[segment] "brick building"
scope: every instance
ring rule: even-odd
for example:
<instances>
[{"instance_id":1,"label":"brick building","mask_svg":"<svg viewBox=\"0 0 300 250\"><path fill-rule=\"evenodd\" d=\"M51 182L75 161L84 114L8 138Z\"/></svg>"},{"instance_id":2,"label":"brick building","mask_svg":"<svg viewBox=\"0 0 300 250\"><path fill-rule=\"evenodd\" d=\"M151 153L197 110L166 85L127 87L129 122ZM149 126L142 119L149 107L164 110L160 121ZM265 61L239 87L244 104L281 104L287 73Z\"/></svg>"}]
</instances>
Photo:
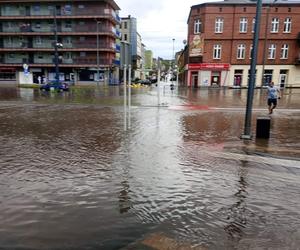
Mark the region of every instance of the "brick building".
<instances>
[{"instance_id":1,"label":"brick building","mask_svg":"<svg viewBox=\"0 0 300 250\"><path fill-rule=\"evenodd\" d=\"M118 15L119 6L112 0L16 0L0 0L0 81L23 83L37 82L38 76L44 76L53 81L55 77L55 46L59 43L58 51L59 73L59 77L61 81L70 82L89 81L96 82L98 78L98 72L101 81L108 83L108 81L117 78L119 61L118 56L120 48L116 42L119 38L120 34L116 27L120 22ZM29 66L27 73L23 67L24 64ZM57 40L55 37L55 32L57 35Z\"/></svg>"},{"instance_id":2,"label":"brick building","mask_svg":"<svg viewBox=\"0 0 300 250\"><path fill-rule=\"evenodd\" d=\"M226 0L222 2L212 2L192 6L190 12L188 20L188 43L186 47L186 53L182 53L185 57L185 80L188 86L198 87L199 86L232 86L239 87L248 85L254 29L256 9L256 1L246 0ZM300 86L300 1L291 1L280 0L276 1L263 1L262 13L261 17L258 52L256 74L256 86L262 86L267 84L272 81L283 86Z\"/></svg>"}]
</instances>

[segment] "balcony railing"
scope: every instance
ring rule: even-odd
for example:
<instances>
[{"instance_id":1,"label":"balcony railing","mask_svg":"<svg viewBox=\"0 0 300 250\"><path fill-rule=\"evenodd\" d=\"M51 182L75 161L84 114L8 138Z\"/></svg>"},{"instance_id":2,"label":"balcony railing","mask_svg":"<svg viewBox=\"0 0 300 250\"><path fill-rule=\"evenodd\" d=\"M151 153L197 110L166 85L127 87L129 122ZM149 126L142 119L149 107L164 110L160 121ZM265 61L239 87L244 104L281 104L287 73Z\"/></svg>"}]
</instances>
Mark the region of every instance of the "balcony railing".
<instances>
[{"instance_id":1,"label":"balcony railing","mask_svg":"<svg viewBox=\"0 0 300 250\"><path fill-rule=\"evenodd\" d=\"M19 32L26 33L54 33L54 31L52 27L47 27L37 28L30 26L22 26L20 27L4 28L2 29L2 33L21 33ZM75 26L74 28L70 28L60 27L57 28L58 34L59 32L66 33L77 33L75 32L82 33L96 33L96 28L86 27L81 27ZM105 28L107 27L99 28L99 33L111 33L117 35L115 31L114 33L111 28Z\"/></svg>"},{"instance_id":2,"label":"balcony railing","mask_svg":"<svg viewBox=\"0 0 300 250\"><path fill-rule=\"evenodd\" d=\"M74 64L87 64L96 65L97 63L97 59L95 58L89 58L83 57L85 58L74 58L73 61ZM112 64L112 60L110 59L104 59L100 58L99 60L99 64L102 65L108 65Z\"/></svg>"},{"instance_id":3,"label":"balcony railing","mask_svg":"<svg viewBox=\"0 0 300 250\"><path fill-rule=\"evenodd\" d=\"M0 51L6 50L17 50L21 49L25 51L27 50L25 49L48 50L53 50L54 48L52 44L51 43L45 44L30 44L25 42L20 44L19 43L11 44L4 44L0 47ZM82 49L97 50L97 45L96 43L85 43L79 44L73 43L75 44L64 44L63 48L62 48L58 50L65 51L71 50ZM99 51L100 50L114 50L118 51L112 44L104 43L100 43L98 46Z\"/></svg>"},{"instance_id":4,"label":"balcony railing","mask_svg":"<svg viewBox=\"0 0 300 250\"><path fill-rule=\"evenodd\" d=\"M41 64L54 65L54 60L53 58L41 59L36 58L32 59L26 58L2 58L0 62L0 63L5 64L12 64L19 65L24 63L31 64ZM66 65L93 65L93 66L97 65L97 61L96 58L73 58L69 59L63 59L60 63L61 66ZM99 59L99 65L112 65L112 60L110 59Z\"/></svg>"},{"instance_id":5,"label":"balcony railing","mask_svg":"<svg viewBox=\"0 0 300 250\"><path fill-rule=\"evenodd\" d=\"M97 17L106 18L117 23L119 23L120 18L118 17L114 17L112 13L102 10L96 8L94 9L85 9L84 11L80 11L78 10L67 13L57 11L56 13L56 17L58 20L61 19L67 19L76 17L93 18ZM0 19L38 19L54 19L54 14L50 12L38 13L19 11L10 12L2 11L0 14Z\"/></svg>"}]
</instances>

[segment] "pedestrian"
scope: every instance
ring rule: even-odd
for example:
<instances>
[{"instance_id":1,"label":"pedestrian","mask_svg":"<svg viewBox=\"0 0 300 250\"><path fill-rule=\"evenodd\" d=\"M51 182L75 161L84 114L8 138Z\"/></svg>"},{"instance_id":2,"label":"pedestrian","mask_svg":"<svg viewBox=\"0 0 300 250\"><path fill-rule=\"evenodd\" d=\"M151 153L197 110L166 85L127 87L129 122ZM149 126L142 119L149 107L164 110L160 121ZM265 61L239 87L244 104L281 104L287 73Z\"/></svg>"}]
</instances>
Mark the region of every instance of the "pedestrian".
<instances>
[{"instance_id":1,"label":"pedestrian","mask_svg":"<svg viewBox=\"0 0 300 250\"><path fill-rule=\"evenodd\" d=\"M41 84L42 79L41 76L38 76L37 80L38 78L38 84Z\"/></svg>"},{"instance_id":2,"label":"pedestrian","mask_svg":"<svg viewBox=\"0 0 300 250\"><path fill-rule=\"evenodd\" d=\"M277 99L279 99L281 98L280 93L280 91L278 87L274 86L274 82L271 82L269 86L267 86L268 94L268 98L267 102L268 104L269 114L272 114L274 109L276 108L277 104Z\"/></svg>"},{"instance_id":3,"label":"pedestrian","mask_svg":"<svg viewBox=\"0 0 300 250\"><path fill-rule=\"evenodd\" d=\"M47 84L48 80L47 82L47 77L45 76L43 76L42 81L43 79L43 84Z\"/></svg>"}]
</instances>

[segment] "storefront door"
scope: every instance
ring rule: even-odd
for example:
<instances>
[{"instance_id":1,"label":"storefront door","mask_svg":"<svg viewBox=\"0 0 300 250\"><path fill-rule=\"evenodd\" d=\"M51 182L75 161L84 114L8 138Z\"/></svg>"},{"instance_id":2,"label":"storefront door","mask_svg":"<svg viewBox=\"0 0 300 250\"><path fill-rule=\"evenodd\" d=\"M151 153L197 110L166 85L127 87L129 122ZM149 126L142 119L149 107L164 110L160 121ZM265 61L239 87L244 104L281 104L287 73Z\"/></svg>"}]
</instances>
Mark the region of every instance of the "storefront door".
<instances>
[{"instance_id":1,"label":"storefront door","mask_svg":"<svg viewBox=\"0 0 300 250\"><path fill-rule=\"evenodd\" d=\"M198 88L198 72L194 73L192 73L192 85L194 88Z\"/></svg>"},{"instance_id":2,"label":"storefront door","mask_svg":"<svg viewBox=\"0 0 300 250\"><path fill-rule=\"evenodd\" d=\"M211 85L214 86L220 86L220 72L216 71L214 72L213 70L211 77Z\"/></svg>"}]
</instances>

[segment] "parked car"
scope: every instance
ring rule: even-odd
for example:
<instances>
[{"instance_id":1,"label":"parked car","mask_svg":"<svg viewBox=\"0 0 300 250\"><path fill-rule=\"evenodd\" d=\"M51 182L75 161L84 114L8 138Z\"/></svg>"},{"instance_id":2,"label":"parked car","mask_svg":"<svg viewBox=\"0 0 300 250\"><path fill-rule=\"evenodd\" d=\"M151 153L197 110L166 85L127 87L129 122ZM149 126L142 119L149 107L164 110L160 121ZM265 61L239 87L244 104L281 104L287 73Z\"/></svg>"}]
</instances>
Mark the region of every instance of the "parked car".
<instances>
[{"instance_id":1,"label":"parked car","mask_svg":"<svg viewBox=\"0 0 300 250\"><path fill-rule=\"evenodd\" d=\"M157 78L156 77L152 77L151 79L151 83L157 83Z\"/></svg>"},{"instance_id":2,"label":"parked car","mask_svg":"<svg viewBox=\"0 0 300 250\"><path fill-rule=\"evenodd\" d=\"M144 79L146 80L140 80L140 83L144 85L150 85L153 83L148 79Z\"/></svg>"},{"instance_id":3,"label":"parked car","mask_svg":"<svg viewBox=\"0 0 300 250\"><path fill-rule=\"evenodd\" d=\"M41 85L40 90L46 91L50 91L52 88L59 91L69 91L69 85L66 83L62 83L56 84L52 82L53 83L48 83Z\"/></svg>"}]
</instances>

